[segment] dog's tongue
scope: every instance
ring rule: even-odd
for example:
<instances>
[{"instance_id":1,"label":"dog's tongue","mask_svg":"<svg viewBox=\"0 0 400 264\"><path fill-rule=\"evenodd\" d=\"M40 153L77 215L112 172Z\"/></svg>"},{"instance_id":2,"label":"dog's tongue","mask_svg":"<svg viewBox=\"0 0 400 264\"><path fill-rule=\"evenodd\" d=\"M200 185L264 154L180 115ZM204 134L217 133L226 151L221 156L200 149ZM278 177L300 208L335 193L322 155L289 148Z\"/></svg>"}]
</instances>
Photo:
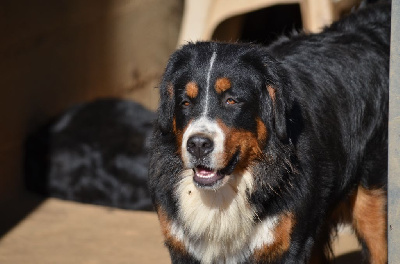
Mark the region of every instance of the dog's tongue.
<instances>
[{"instance_id":1,"label":"dog's tongue","mask_svg":"<svg viewBox=\"0 0 400 264\"><path fill-rule=\"evenodd\" d=\"M224 175L222 175L216 171L206 168L202 167L198 167L195 169L195 173L193 179L195 180L194 181L201 185L206 186L211 186L224 177Z\"/></svg>"}]
</instances>

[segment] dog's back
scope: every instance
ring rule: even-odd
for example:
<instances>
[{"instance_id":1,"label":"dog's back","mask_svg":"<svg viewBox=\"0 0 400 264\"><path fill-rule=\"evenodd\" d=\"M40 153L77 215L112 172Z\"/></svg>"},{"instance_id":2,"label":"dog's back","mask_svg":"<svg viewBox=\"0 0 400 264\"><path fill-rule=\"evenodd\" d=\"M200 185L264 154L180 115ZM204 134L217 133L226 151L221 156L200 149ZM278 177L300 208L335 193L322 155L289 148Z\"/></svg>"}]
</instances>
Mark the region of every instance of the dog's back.
<instances>
[{"instance_id":1,"label":"dog's back","mask_svg":"<svg viewBox=\"0 0 400 264\"><path fill-rule=\"evenodd\" d=\"M381 187L386 185L386 173L387 155L388 80L389 70L390 34L390 4L383 4L359 11L334 24L322 33L310 36L299 35L290 39L283 39L269 48L270 53L274 56L286 71L283 77L288 79L291 87L286 92L286 104L290 105L289 114L288 132L292 140L296 141L306 127L314 136L307 141L313 146L313 155L320 158L322 163L329 162L341 179L331 183L336 185L338 198L348 191L349 186L361 180L364 187Z\"/></svg>"}]
</instances>

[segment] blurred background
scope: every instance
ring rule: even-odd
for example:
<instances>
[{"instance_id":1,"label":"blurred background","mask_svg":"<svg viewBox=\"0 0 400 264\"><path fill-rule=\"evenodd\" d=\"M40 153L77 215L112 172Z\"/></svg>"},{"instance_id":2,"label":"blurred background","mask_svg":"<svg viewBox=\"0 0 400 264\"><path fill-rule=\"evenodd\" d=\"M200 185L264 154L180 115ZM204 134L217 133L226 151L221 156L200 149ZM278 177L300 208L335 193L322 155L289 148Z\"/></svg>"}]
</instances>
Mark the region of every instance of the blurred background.
<instances>
[{"instance_id":1,"label":"blurred background","mask_svg":"<svg viewBox=\"0 0 400 264\"><path fill-rule=\"evenodd\" d=\"M46 200L27 192L24 181L25 142L27 137L74 105L85 103L101 98L119 98L137 102L151 112L158 108L158 84L169 56L175 49L186 42L195 40L246 41L263 44L268 44L282 34L287 35L295 31L318 32L321 28L360 5L359 0L251 0L247 1L209 0L205 1L187 0L65 0L54 1L48 0L24 1L2 0L0 5L0 158L0 236L0 263L24 263L22 258L19 262L11 257L22 253L20 248L13 248L16 242L26 241L33 236L32 231L40 221L32 224L26 234L18 232L19 225L36 214L35 210L51 210L56 207L65 208L65 217L76 210L83 216L74 220L76 224L87 216L84 212L94 210L90 215L94 221L111 212L109 210L75 207L75 204L59 204L53 201L46 205ZM125 219L132 217L133 221L150 218L146 221L154 225L148 229L155 233L158 248L162 248L156 217L143 214L138 218L134 215L124 215ZM85 258L75 262L68 261L63 263L107 263L99 261L88 262ZM70 223L66 223L61 229L68 233ZM124 232L116 241L128 235ZM130 234L136 239L141 234Z\"/></svg>"}]
</instances>

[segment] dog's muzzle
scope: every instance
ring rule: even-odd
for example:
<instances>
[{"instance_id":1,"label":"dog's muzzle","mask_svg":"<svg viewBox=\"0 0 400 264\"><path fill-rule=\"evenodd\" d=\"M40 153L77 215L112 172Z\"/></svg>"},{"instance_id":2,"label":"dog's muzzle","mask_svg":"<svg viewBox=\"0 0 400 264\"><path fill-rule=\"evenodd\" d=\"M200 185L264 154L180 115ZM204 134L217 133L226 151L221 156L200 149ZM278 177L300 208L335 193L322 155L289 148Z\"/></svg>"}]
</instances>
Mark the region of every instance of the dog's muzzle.
<instances>
[{"instance_id":1,"label":"dog's muzzle","mask_svg":"<svg viewBox=\"0 0 400 264\"><path fill-rule=\"evenodd\" d=\"M193 170L193 181L198 187L208 189L216 189L223 185L226 181L226 176L232 173L237 161L238 154L232 161L227 164L224 158L225 149L224 144L225 140L225 136L222 130L217 123L206 118L200 118L189 125L183 136L182 151L182 159L186 168Z\"/></svg>"}]
</instances>

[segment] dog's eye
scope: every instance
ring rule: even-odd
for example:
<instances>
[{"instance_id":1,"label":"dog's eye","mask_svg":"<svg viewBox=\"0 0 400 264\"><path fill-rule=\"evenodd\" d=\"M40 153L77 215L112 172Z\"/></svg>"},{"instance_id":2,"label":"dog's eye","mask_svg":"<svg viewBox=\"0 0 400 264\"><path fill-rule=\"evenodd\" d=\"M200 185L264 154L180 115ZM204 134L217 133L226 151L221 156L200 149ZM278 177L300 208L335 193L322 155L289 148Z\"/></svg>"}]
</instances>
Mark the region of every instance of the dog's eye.
<instances>
[{"instance_id":1,"label":"dog's eye","mask_svg":"<svg viewBox=\"0 0 400 264\"><path fill-rule=\"evenodd\" d=\"M229 97L226 101L226 104L231 105L233 105L237 103L234 99L230 98Z\"/></svg>"}]
</instances>

